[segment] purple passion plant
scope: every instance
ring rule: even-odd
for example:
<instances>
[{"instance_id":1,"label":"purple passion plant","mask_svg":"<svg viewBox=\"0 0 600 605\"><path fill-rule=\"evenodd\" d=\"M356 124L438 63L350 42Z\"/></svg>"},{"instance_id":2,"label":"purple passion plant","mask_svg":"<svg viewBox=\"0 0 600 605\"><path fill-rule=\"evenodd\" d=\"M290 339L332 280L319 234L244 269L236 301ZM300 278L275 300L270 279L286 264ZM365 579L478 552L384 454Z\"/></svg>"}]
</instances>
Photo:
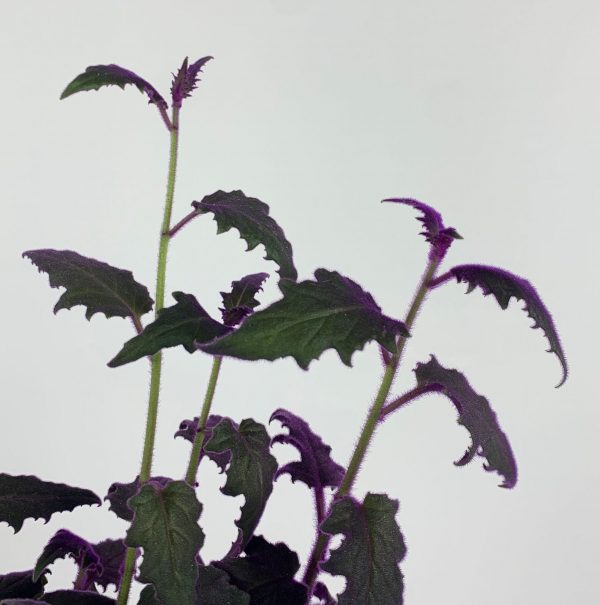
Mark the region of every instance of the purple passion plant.
<instances>
[{"instance_id":1,"label":"purple passion plant","mask_svg":"<svg viewBox=\"0 0 600 605\"><path fill-rule=\"evenodd\" d=\"M476 392L464 375L443 365L435 356L416 365L414 385L399 396L392 394L392 386L416 318L429 293L454 279L495 298L504 310L514 296L545 335L562 368L561 385L567 377L567 362L552 318L531 282L500 268L476 264L456 266L438 274L447 252L459 235L432 207L413 199L391 198L384 201L416 209L430 248L425 269L404 321L383 314L372 295L350 278L332 270L317 268L312 279L298 280L291 245L264 202L238 191L217 191L191 203L191 211L175 224L172 217L181 108L195 89L209 56L190 64L186 58L172 79L170 105L148 81L117 65L90 66L67 86L60 98L110 85L137 87L157 109L170 139L167 190L161 226L154 301L131 272L67 250L44 249L25 251L24 256L49 276L50 286L64 289L53 311L84 305L88 319L97 313L131 320L135 333L107 364L113 368L147 357L151 367L146 430L139 476L110 486L105 497L115 515L131 523L123 539L91 543L65 529L56 532L29 570L0 575L0 604L101 605L116 602L102 593L112 585L118 592L117 604L126 605L133 579L143 584L139 605L402 605L404 579L399 567L407 551L396 518L399 503L384 494L355 495L353 485L378 425L404 406L429 392L445 395L456 408L459 423L469 431L472 442L456 463L461 466L480 456L485 470L499 473L502 487L514 488L518 473L511 446L487 399ZM336 349L342 362L350 366L353 353L374 339L379 345L385 372L348 465L343 467L332 459L331 450L303 419L291 411L277 408L270 417L285 429L271 438L263 425L250 418L236 420L213 414L212 403L224 359L271 360L292 356L303 371L327 349ZM251 250L260 245L278 266L279 300L260 310L259 294L268 274L261 272L241 277L222 293L221 317L211 317L192 293L177 291L165 307L166 266L170 242L181 229L203 215L213 215L219 234L236 228ZM176 478L152 476L152 467L163 354L163 349L180 346L191 353L212 355L212 369L198 416L183 421L175 434L191 443L188 467L173 471ZM285 473L312 490L317 520L313 550L304 565L284 543L273 543L255 533L277 478ZM19 531L27 518L48 520L53 513L103 502L97 495L86 489L43 481L33 476L0 475L0 519ZM197 472L202 457L212 459L227 477L222 493L245 498L237 523L237 538L221 560L206 562L200 555L204 539ZM78 569L72 588L47 593L43 587L56 559L72 558ZM299 459L280 467L269 449L280 442L297 448ZM320 579L323 572L347 578L342 594L332 596ZM343 535L340 547L330 548L331 538Z\"/></svg>"}]
</instances>

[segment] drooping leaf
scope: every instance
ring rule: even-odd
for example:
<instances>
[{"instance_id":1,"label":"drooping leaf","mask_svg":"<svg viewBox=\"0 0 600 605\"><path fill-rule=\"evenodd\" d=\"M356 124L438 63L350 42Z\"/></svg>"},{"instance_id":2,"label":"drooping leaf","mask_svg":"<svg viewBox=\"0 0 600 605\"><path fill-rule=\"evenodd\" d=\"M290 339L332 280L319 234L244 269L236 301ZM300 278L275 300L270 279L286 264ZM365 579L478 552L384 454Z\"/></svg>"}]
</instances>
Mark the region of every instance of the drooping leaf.
<instances>
[{"instance_id":1,"label":"drooping leaf","mask_svg":"<svg viewBox=\"0 0 600 605\"><path fill-rule=\"evenodd\" d=\"M25 519L30 518L34 519L43 518L48 521L53 513L73 510L77 506L97 504L101 504L100 499L90 490L72 487L67 485L43 481L34 476L13 476L6 474L0 474L0 521L5 521L17 532L21 529Z\"/></svg>"},{"instance_id":2,"label":"drooping leaf","mask_svg":"<svg viewBox=\"0 0 600 605\"><path fill-rule=\"evenodd\" d=\"M143 560L139 570L140 582L153 584L159 601L166 605L194 605L198 578L196 557L204 541L204 535L197 522L202 508L196 497L194 489L183 481L174 481L163 487L160 483L151 481L142 486L139 492L128 502L135 512L134 520L127 534L126 542L127 546L143 548Z\"/></svg>"},{"instance_id":3,"label":"drooping leaf","mask_svg":"<svg viewBox=\"0 0 600 605\"><path fill-rule=\"evenodd\" d=\"M464 282L468 283L467 294L479 286L485 296L492 294L502 309L506 309L512 297L525 303L524 310L534 322L532 328L541 328L549 341L550 347L548 351L554 353L559 360L563 371L562 378L557 387L561 386L566 381L568 373L568 366L561 342L552 317L533 285L527 280L500 268L482 265L459 265L451 269L449 273L453 275L459 283Z\"/></svg>"},{"instance_id":4,"label":"drooping leaf","mask_svg":"<svg viewBox=\"0 0 600 605\"><path fill-rule=\"evenodd\" d=\"M196 89L199 78L199 74L206 63L214 57L206 56L189 65L187 56L184 60L182 65L173 79L171 87L171 94L174 107L181 107L184 98L190 97L194 89Z\"/></svg>"},{"instance_id":5,"label":"drooping leaf","mask_svg":"<svg viewBox=\"0 0 600 605\"><path fill-rule=\"evenodd\" d=\"M135 281L130 271L116 268L94 259L82 256L75 252L66 250L41 249L24 252L23 256L29 258L39 270L48 273L51 287L62 287L66 289L53 309L55 313L62 309L70 309L78 304L86 307L86 318L90 319L97 312L104 313L107 318L116 316L138 318L152 309L153 302L146 287Z\"/></svg>"},{"instance_id":6,"label":"drooping leaf","mask_svg":"<svg viewBox=\"0 0 600 605\"><path fill-rule=\"evenodd\" d=\"M430 206L417 200L409 198L389 198L382 201L393 202L411 206L423 214L417 219L423 224L424 230L421 234L431 244L430 255L430 260L437 260L441 262L454 239L463 239L453 227L445 227L441 214L436 210Z\"/></svg>"},{"instance_id":7,"label":"drooping leaf","mask_svg":"<svg viewBox=\"0 0 600 605\"><path fill-rule=\"evenodd\" d=\"M300 566L297 555L282 543L272 545L261 536L254 536L245 548L245 556L213 563L214 565L226 571L234 585L250 595L250 605L305 605L307 597L307 587L293 579Z\"/></svg>"},{"instance_id":8,"label":"drooping leaf","mask_svg":"<svg viewBox=\"0 0 600 605\"><path fill-rule=\"evenodd\" d=\"M116 600L92 591L66 590L58 590L43 595L44 602L50 605L116 605Z\"/></svg>"},{"instance_id":9,"label":"drooping leaf","mask_svg":"<svg viewBox=\"0 0 600 605\"><path fill-rule=\"evenodd\" d=\"M78 536L65 529L61 529L53 536L45 547L37 561L32 577L34 581L38 580L49 566L57 560L68 556L76 562L80 569L88 572L97 573L100 566L100 558L90 543Z\"/></svg>"},{"instance_id":10,"label":"drooping leaf","mask_svg":"<svg viewBox=\"0 0 600 605\"><path fill-rule=\"evenodd\" d=\"M442 387L442 391L454 404L459 414L458 423L464 426L471 435L472 443L463 456L455 464L459 466L465 465L478 455L486 459L484 467L486 471L498 472L504 479L501 487L513 488L517 480L517 467L509 441L499 425L496 416L487 399L474 391L463 374L453 369L447 369L440 365L433 355L429 362L417 364L415 374L419 386L438 385Z\"/></svg>"},{"instance_id":11,"label":"drooping leaf","mask_svg":"<svg viewBox=\"0 0 600 605\"><path fill-rule=\"evenodd\" d=\"M251 419L244 419L237 428L229 418L225 418L214 427L211 440L205 445L205 453L230 453L230 462L227 471L227 480L221 491L226 495L234 497L240 495L245 496L245 502L241 509L241 515L236 524L241 533L239 541L241 549L248 543L262 515L272 490L273 479L277 469L277 462L269 451L270 439L265 427Z\"/></svg>"},{"instance_id":12,"label":"drooping leaf","mask_svg":"<svg viewBox=\"0 0 600 605\"><path fill-rule=\"evenodd\" d=\"M199 566L199 579L197 589L197 596L196 605L250 605L250 596L245 592L230 583L228 574L215 566Z\"/></svg>"},{"instance_id":13,"label":"drooping leaf","mask_svg":"<svg viewBox=\"0 0 600 605\"><path fill-rule=\"evenodd\" d=\"M207 419L201 453L201 458L206 456L217 464L222 472L230 462L231 456L229 450L220 453L209 451L205 451L205 445L209 442L212 437L214 428L224 417L217 415L210 415ZM182 437L193 444L197 431L199 417L196 417L192 420L185 420L181 422L179 429L175 434L175 437ZM238 425L233 422L234 427L238 430Z\"/></svg>"},{"instance_id":14,"label":"drooping leaf","mask_svg":"<svg viewBox=\"0 0 600 605\"><path fill-rule=\"evenodd\" d=\"M268 277L267 273L249 274L237 281L233 281L231 285L231 292L221 292L223 303L223 307L221 310L224 324L230 326L234 326L238 324L256 308L260 303L255 297L258 292L262 289L262 285Z\"/></svg>"},{"instance_id":15,"label":"drooping leaf","mask_svg":"<svg viewBox=\"0 0 600 605\"><path fill-rule=\"evenodd\" d=\"M131 522L134 515L133 511L128 504L128 500L138 493L140 488L139 476L129 483L123 483L115 482L109 487L108 492L104 499L109 501L109 510L111 510L121 519ZM173 480L165 477L156 476L158 477L152 477L152 481L158 483L164 487Z\"/></svg>"},{"instance_id":16,"label":"drooping leaf","mask_svg":"<svg viewBox=\"0 0 600 605\"><path fill-rule=\"evenodd\" d=\"M390 351L395 351L396 344L395 337L399 334L409 336L404 324L383 314L371 295L363 290L356 282L333 271L318 269L315 273L316 281L309 280L297 283L285 281L280 284L284 297L268 307L249 316L237 330L213 342L201 346L202 350L215 355L226 355L249 360L265 359L272 360L288 356L293 357L301 368L307 369L311 361L318 358L325 349L335 348L344 364L351 365L352 354L363 347L369 340L375 340Z\"/></svg>"},{"instance_id":17,"label":"drooping leaf","mask_svg":"<svg viewBox=\"0 0 600 605\"><path fill-rule=\"evenodd\" d=\"M92 546L99 557L101 565L100 567L101 571L94 576L94 582L102 587L106 590L110 584L114 585L115 589L118 589L124 569L125 556L127 549L123 540L108 539Z\"/></svg>"},{"instance_id":18,"label":"drooping leaf","mask_svg":"<svg viewBox=\"0 0 600 605\"><path fill-rule=\"evenodd\" d=\"M41 574L37 580L33 581L33 570L25 570L27 571L11 572L0 576L0 601L7 599L34 599L41 596L47 582L46 573Z\"/></svg>"},{"instance_id":19,"label":"drooping leaf","mask_svg":"<svg viewBox=\"0 0 600 605\"><path fill-rule=\"evenodd\" d=\"M265 258L276 262L280 267L279 271L280 278L296 281L297 277L297 272L293 263L292 247L281 228L269 215L269 206L256 198L247 197L242 191L238 190L227 192L220 190L205 197L199 202L193 202L192 206L201 214L212 212L217 223L217 234L226 232L233 228L237 229L241 237L248 243L248 250L252 250L260 244L264 245L266 252Z\"/></svg>"},{"instance_id":20,"label":"drooping leaf","mask_svg":"<svg viewBox=\"0 0 600 605\"><path fill-rule=\"evenodd\" d=\"M195 342L202 343L210 341L229 332L229 328L211 318L201 306L193 295L174 291L173 296L177 302L175 305L160 310L157 319L146 326L142 332L125 343L120 352L107 364L111 367L117 367L137 360L148 355L152 355L164 348L173 347L181 345L190 353L196 351Z\"/></svg>"},{"instance_id":21,"label":"drooping leaf","mask_svg":"<svg viewBox=\"0 0 600 605\"><path fill-rule=\"evenodd\" d=\"M343 575L346 579L346 588L338 597L338 605L401 605L403 601L403 577L398 566L406 554L406 548L395 518L398 508L398 502L390 499L384 494L374 494L368 493L362 504L350 497L345 497L334 502L329 516L321 526L321 530L333 536L341 534L345 537L340 547L330 553L329 559L321 565L321 569L333 575Z\"/></svg>"},{"instance_id":22,"label":"drooping leaf","mask_svg":"<svg viewBox=\"0 0 600 605\"><path fill-rule=\"evenodd\" d=\"M271 445L277 443L293 445L299 452L301 457L299 461L290 462L279 469L276 474L276 478L286 473L290 475L293 482L300 481L306 484L310 489L321 490L326 487L339 487L345 473L343 467L333 461L330 455L331 447L323 443L322 439L314 433L303 419L284 409L278 409L271 415L270 422L276 420L289 430L288 434L278 434L271 440Z\"/></svg>"},{"instance_id":23,"label":"drooping leaf","mask_svg":"<svg viewBox=\"0 0 600 605\"><path fill-rule=\"evenodd\" d=\"M76 93L84 91L97 90L105 86L116 85L123 89L129 84L133 85L141 92L146 94L150 103L154 104L161 109L165 110L168 106L165 100L151 84L133 72L114 64L107 65L98 65L87 67L85 71L77 76L74 80L69 83L62 93L60 98L64 99Z\"/></svg>"}]
</instances>

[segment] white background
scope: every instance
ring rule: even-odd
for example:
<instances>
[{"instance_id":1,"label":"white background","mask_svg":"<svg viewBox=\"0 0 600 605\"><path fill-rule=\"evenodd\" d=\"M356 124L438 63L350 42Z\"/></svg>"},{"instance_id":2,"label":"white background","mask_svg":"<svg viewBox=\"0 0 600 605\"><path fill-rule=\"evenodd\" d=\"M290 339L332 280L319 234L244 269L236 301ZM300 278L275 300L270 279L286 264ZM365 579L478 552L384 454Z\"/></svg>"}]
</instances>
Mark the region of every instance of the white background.
<instances>
[{"instance_id":1,"label":"white background","mask_svg":"<svg viewBox=\"0 0 600 605\"><path fill-rule=\"evenodd\" d=\"M600 161L599 6L595 1L512 0L332 1L303 0L38 2L2 2L0 22L2 214L0 265L2 280L2 470L90 488L103 496L112 481L130 481L139 470L149 371L144 360L113 371L104 365L133 333L128 321L97 316L87 323L80 308L51 315L59 293L19 254L33 248L71 249L130 270L153 291L156 252L166 173L168 135L156 112L135 89L105 89L58 101L62 88L88 65L113 62L137 71L167 95L171 74L185 56L214 55L200 86L182 112L181 158L174 219L187 214L190 202L216 190L238 188L267 202L292 243L301 279L320 266L344 272L373 294L386 313L402 318L424 265L427 250L412 209L378 204L386 196L414 196L437 207L465 238L454 246L446 263L480 262L498 265L530 278L552 310L570 362L571 378L557 391L560 370L542 335L514 302L504 313L493 300L452 283L432 294L417 323L395 392L412 387L414 364L434 352L442 364L462 370L493 405L519 460L519 483L513 491L498 489L499 477L483 471L479 457L466 468L453 467L469 442L452 406L439 396L422 399L382 425L357 484L356 494L386 491L401 501L398 519L407 542L405 602L409 605L598 603L599 521L597 334L598 330L598 166ZM290 360L253 364L226 359L215 402L215 412L264 422L280 405L303 415L333 448L336 460L346 463L382 373L376 347L369 344L348 369L329 351L305 373ZM235 231L216 237L214 220L199 218L173 241L167 289L190 291L216 316L220 291L245 273L274 269L261 248L249 253ZM189 447L172 436L181 419L198 414L210 367L209 357L171 349L166 356L155 471L179 477L183 474ZM28 520L19 535L0 525L0 572L31 568L47 539L64 526L91 540L122 536L127 527L104 506L55 515L49 524ZM305 559L314 535L309 490L284 478L278 482L259 531L272 541L285 540ZM232 538L239 502L217 494L224 479L209 462L200 473L206 560L222 555ZM71 582L74 566L68 561L54 566L51 587ZM262 296L266 303L278 297L273 278ZM283 460L295 454L280 445L275 452Z\"/></svg>"}]
</instances>

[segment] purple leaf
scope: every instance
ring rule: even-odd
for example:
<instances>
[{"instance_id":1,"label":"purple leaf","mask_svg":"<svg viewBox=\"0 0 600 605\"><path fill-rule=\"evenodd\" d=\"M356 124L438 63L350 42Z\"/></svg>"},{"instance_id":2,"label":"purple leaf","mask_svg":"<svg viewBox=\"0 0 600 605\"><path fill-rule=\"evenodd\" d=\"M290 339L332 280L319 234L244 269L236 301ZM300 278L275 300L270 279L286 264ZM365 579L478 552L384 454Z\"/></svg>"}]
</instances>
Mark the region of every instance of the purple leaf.
<instances>
[{"instance_id":1,"label":"purple leaf","mask_svg":"<svg viewBox=\"0 0 600 605\"><path fill-rule=\"evenodd\" d=\"M459 466L465 465L478 455L486 459L484 470L497 472L505 479L500 487L513 488L517 480L517 468L513 453L507 438L499 426L496 416L486 398L476 393L472 388L463 374L453 369L447 369L440 365L433 355L431 359L427 364L419 363L414 370L419 386L438 385L442 388L442 392L453 402L459 413L458 423L464 426L471 435L472 443L460 460L454 463Z\"/></svg>"},{"instance_id":2,"label":"purple leaf","mask_svg":"<svg viewBox=\"0 0 600 605\"><path fill-rule=\"evenodd\" d=\"M234 326L238 324L260 304L255 295L262 289L262 285L268 277L268 273L258 273L245 276L237 281L233 281L231 285L231 292L221 292L223 303L223 307L221 310L224 324L228 326Z\"/></svg>"},{"instance_id":3,"label":"purple leaf","mask_svg":"<svg viewBox=\"0 0 600 605\"><path fill-rule=\"evenodd\" d=\"M17 533L21 528L26 518L44 518L47 522L53 513L73 510L77 506L97 504L101 504L100 499L90 490L72 487L67 485L43 481L34 476L13 476L6 474L0 474L0 521L6 521Z\"/></svg>"},{"instance_id":4,"label":"purple leaf","mask_svg":"<svg viewBox=\"0 0 600 605\"><path fill-rule=\"evenodd\" d=\"M206 56L189 65L187 56L184 60L182 65L173 79L171 89L171 94L174 107L182 107L183 99L190 96L194 89L196 89L199 78L199 74L206 63L214 57Z\"/></svg>"},{"instance_id":5,"label":"purple leaf","mask_svg":"<svg viewBox=\"0 0 600 605\"><path fill-rule=\"evenodd\" d=\"M165 100L151 84L133 72L114 64L100 65L90 66L67 85L60 98L63 99L82 91L97 90L104 86L116 85L123 89L126 85L130 84L136 86L140 92L145 93L149 99L149 103L154 104L160 109L165 110L169 107Z\"/></svg>"},{"instance_id":6,"label":"purple leaf","mask_svg":"<svg viewBox=\"0 0 600 605\"><path fill-rule=\"evenodd\" d=\"M320 602L319 605L338 605L334 598L330 594L328 589L322 582L317 582L314 589L313 594Z\"/></svg>"},{"instance_id":7,"label":"purple leaf","mask_svg":"<svg viewBox=\"0 0 600 605\"><path fill-rule=\"evenodd\" d=\"M472 264L474 265L458 265L448 272L455 277L458 282L468 282L467 294L479 286L485 296L493 294L502 309L506 309L512 297L525 303L524 310L534 322L532 328L541 328L549 341L550 347L547 351L553 353L558 357L563 371L562 378L557 387L561 386L567 380L568 370L566 358L552 317L533 285L525 279L500 268L489 266Z\"/></svg>"},{"instance_id":8,"label":"purple leaf","mask_svg":"<svg viewBox=\"0 0 600 605\"><path fill-rule=\"evenodd\" d=\"M382 201L393 202L411 206L423 214L417 219L424 225L424 231L420 232L431 245L429 259L434 260L441 261L444 257L453 240L462 238L453 227L445 227L440 213L430 206L417 200L408 198L389 198Z\"/></svg>"},{"instance_id":9,"label":"purple leaf","mask_svg":"<svg viewBox=\"0 0 600 605\"><path fill-rule=\"evenodd\" d=\"M205 430L200 459L206 456L217 464L222 473L230 462L231 456L229 451L218 453L210 451L205 451L204 447L209 442L212 437L214 428L224 417L217 415L210 415L207 420ZM175 437L182 437L192 443L194 442L200 417L196 417L192 420L185 420L181 422L179 429L175 434ZM233 424L237 430L239 426L230 419Z\"/></svg>"},{"instance_id":10,"label":"purple leaf","mask_svg":"<svg viewBox=\"0 0 600 605\"><path fill-rule=\"evenodd\" d=\"M12 599L4 599L1 601L1 605L48 605L47 602L38 600L18 598Z\"/></svg>"},{"instance_id":11,"label":"purple leaf","mask_svg":"<svg viewBox=\"0 0 600 605\"><path fill-rule=\"evenodd\" d=\"M95 592L74 590L59 590L54 592L43 594L44 602L50 605L115 605L115 600Z\"/></svg>"},{"instance_id":12,"label":"purple leaf","mask_svg":"<svg viewBox=\"0 0 600 605\"><path fill-rule=\"evenodd\" d=\"M43 593L47 580L45 571L35 582L32 578L33 570L25 570L27 571L12 572L0 576L0 601L7 599L25 599L29 598L33 599L39 597Z\"/></svg>"},{"instance_id":13,"label":"purple leaf","mask_svg":"<svg viewBox=\"0 0 600 605\"><path fill-rule=\"evenodd\" d=\"M344 475L344 468L333 461L330 455L331 447L323 443L320 437L313 433L308 424L301 418L284 409L278 409L271 415L270 422L276 420L289 430L289 434L278 434L271 441L271 445L278 443L293 445L299 452L302 459L287 464L279 469L274 477L277 478L285 473L289 474L293 482L300 481L316 491L321 491L326 487L338 487Z\"/></svg>"},{"instance_id":14,"label":"purple leaf","mask_svg":"<svg viewBox=\"0 0 600 605\"><path fill-rule=\"evenodd\" d=\"M99 556L95 551L92 545L85 540L65 529L61 529L53 536L44 548L42 553L38 559L32 575L34 581L38 580L46 570L46 568L57 560L68 556L74 560L78 566L80 570L85 570L88 575L92 575L100 572L101 565Z\"/></svg>"},{"instance_id":15,"label":"purple leaf","mask_svg":"<svg viewBox=\"0 0 600 605\"><path fill-rule=\"evenodd\" d=\"M109 501L109 510L111 510L121 519L131 522L134 515L133 511L128 504L128 500L139 492L140 487L139 476L130 483L123 483L115 482L109 487L108 492L104 499ZM157 482L165 487L172 479L158 476L159 477L152 477L152 481Z\"/></svg>"},{"instance_id":16,"label":"purple leaf","mask_svg":"<svg viewBox=\"0 0 600 605\"><path fill-rule=\"evenodd\" d=\"M107 539L97 544L93 547L100 560L101 566L101 572L94 577L94 582L102 587L106 590L111 583L117 590L120 584L124 568L125 557L127 548L123 540L117 540Z\"/></svg>"}]
</instances>

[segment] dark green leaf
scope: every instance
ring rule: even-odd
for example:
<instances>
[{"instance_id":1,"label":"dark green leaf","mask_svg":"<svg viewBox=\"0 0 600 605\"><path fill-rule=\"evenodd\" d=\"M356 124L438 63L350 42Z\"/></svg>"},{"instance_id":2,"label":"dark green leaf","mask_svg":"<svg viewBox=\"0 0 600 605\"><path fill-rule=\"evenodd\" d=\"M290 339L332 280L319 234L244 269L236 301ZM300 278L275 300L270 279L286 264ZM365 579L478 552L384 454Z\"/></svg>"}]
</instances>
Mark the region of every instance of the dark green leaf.
<instances>
[{"instance_id":1,"label":"dark green leaf","mask_svg":"<svg viewBox=\"0 0 600 605\"><path fill-rule=\"evenodd\" d=\"M403 577L398 566L406 554L406 548L395 518L399 503L382 494L374 494L368 493L362 504L350 497L342 498L333 504L330 515L321 526L321 530L331 535L342 534L345 538L339 548L331 552L328 560L321 565L321 569L333 575L341 575L346 577L346 588L338 597L339 605L401 605L403 601Z\"/></svg>"},{"instance_id":2,"label":"dark green leaf","mask_svg":"<svg viewBox=\"0 0 600 605\"><path fill-rule=\"evenodd\" d=\"M298 283L282 281L280 285L284 295L282 299L263 310L255 313L246 319L239 329L213 342L201 347L206 352L217 355L227 355L249 360L265 359L270 360L290 356L304 369L326 349L335 348L344 364L351 365L352 354L363 347L369 340L375 340L390 351L395 351L397 334L408 335L405 325L401 322L385 316L370 294L364 291L356 282L333 271L318 269L315 273L316 281L309 280Z\"/></svg>"},{"instance_id":3,"label":"dark green leaf","mask_svg":"<svg viewBox=\"0 0 600 605\"><path fill-rule=\"evenodd\" d=\"M164 348L173 347L181 345L190 353L196 351L195 342L202 343L210 341L227 333L230 329L210 317L197 301L193 295L174 291L173 296L178 304L159 310L158 319L146 326L143 332L126 342L122 349L109 363L109 367L117 367L137 360L145 356L154 354Z\"/></svg>"},{"instance_id":4,"label":"dark green leaf","mask_svg":"<svg viewBox=\"0 0 600 605\"><path fill-rule=\"evenodd\" d=\"M33 476L13 476L6 474L0 474L0 521L5 521L18 532L27 518L44 518L47 522L53 513L73 510L75 507L83 505L101 504L100 499L92 492L86 489L71 487L64 484L60 484L43 481Z\"/></svg>"},{"instance_id":5,"label":"dark green leaf","mask_svg":"<svg viewBox=\"0 0 600 605\"><path fill-rule=\"evenodd\" d=\"M269 275L265 273L258 273L245 276L237 281L233 281L231 285L231 292L221 292L223 303L222 314L224 325L234 326L241 322L243 318L252 313L254 309L261 303L254 296L262 289L262 285Z\"/></svg>"},{"instance_id":6,"label":"dark green leaf","mask_svg":"<svg viewBox=\"0 0 600 605\"><path fill-rule=\"evenodd\" d=\"M23 252L23 256L28 258L42 271L48 273L51 287L66 287L54 308L55 313L61 309L69 309L77 305L86 306L86 318L90 319L97 312L104 313L107 318L116 316L138 318L152 309L153 301L150 297L147 288L135 281L131 272L113 267L100 261L82 256L75 252L44 249Z\"/></svg>"},{"instance_id":7,"label":"dark green leaf","mask_svg":"<svg viewBox=\"0 0 600 605\"><path fill-rule=\"evenodd\" d=\"M139 578L141 582L153 584L159 601L166 605L194 605L195 601L198 576L196 557L204 541L204 535L198 524L202 507L196 498L194 489L183 481L173 481L165 487L157 482L151 481L143 485L139 493L129 500L129 504L136 514L126 537L126 545L143 548L143 561L140 567Z\"/></svg>"},{"instance_id":8,"label":"dark green leaf","mask_svg":"<svg viewBox=\"0 0 600 605\"><path fill-rule=\"evenodd\" d=\"M14 572L8 573L0 576L0 601L7 599L34 599L42 595L47 581L45 572L34 582L32 578L33 574L33 570L25 570L27 571Z\"/></svg>"},{"instance_id":9,"label":"dark green leaf","mask_svg":"<svg viewBox=\"0 0 600 605\"><path fill-rule=\"evenodd\" d=\"M193 202L192 206L202 213L212 212L217 223L217 234L226 232L233 228L237 229L241 237L248 243L248 250L252 250L260 244L264 245L266 252L266 259L275 261L280 267L279 274L282 279L297 280L297 272L293 263L292 247L281 228L269 215L269 206L256 198L247 197L241 190L226 192L220 190L210 195L206 196L199 202Z\"/></svg>"},{"instance_id":10,"label":"dark green leaf","mask_svg":"<svg viewBox=\"0 0 600 605\"><path fill-rule=\"evenodd\" d=\"M74 590L60 590L49 593L43 595L44 601L51 605L115 605L115 600L95 592Z\"/></svg>"},{"instance_id":11,"label":"dark green leaf","mask_svg":"<svg viewBox=\"0 0 600 605\"><path fill-rule=\"evenodd\" d=\"M199 580L197 590L197 598L196 605L249 605L250 601L250 596L238 588L230 584L228 575L223 571L211 565L199 567Z\"/></svg>"},{"instance_id":12,"label":"dark green leaf","mask_svg":"<svg viewBox=\"0 0 600 605\"><path fill-rule=\"evenodd\" d=\"M495 414L486 398L476 393L470 385L465 376L456 370L444 368L439 363L434 356L425 364L419 363L414 370L419 386L439 385L444 393L454 404L459 414L458 423L464 426L471 435L472 443L460 460L454 463L459 466L465 465L478 455L486 459L484 470L497 472L505 479L500 487L513 488L517 480L517 467L509 441L499 425Z\"/></svg>"},{"instance_id":13,"label":"dark green leaf","mask_svg":"<svg viewBox=\"0 0 600 605\"><path fill-rule=\"evenodd\" d=\"M150 584L145 586L142 590L138 601L138 605L161 605L157 598L155 588Z\"/></svg>"},{"instance_id":14,"label":"dark green leaf","mask_svg":"<svg viewBox=\"0 0 600 605\"><path fill-rule=\"evenodd\" d=\"M241 509L241 515L236 524L241 532L236 547L243 546L248 543L263 513L273 487L273 479L277 469L277 462L269 451L270 438L264 426L251 419L244 419L237 428L229 418L225 418L213 428L212 439L203 447L207 453L212 452L221 453L230 451L231 459L227 472L227 480L221 491L226 495L233 496L244 495L245 502Z\"/></svg>"}]
</instances>

